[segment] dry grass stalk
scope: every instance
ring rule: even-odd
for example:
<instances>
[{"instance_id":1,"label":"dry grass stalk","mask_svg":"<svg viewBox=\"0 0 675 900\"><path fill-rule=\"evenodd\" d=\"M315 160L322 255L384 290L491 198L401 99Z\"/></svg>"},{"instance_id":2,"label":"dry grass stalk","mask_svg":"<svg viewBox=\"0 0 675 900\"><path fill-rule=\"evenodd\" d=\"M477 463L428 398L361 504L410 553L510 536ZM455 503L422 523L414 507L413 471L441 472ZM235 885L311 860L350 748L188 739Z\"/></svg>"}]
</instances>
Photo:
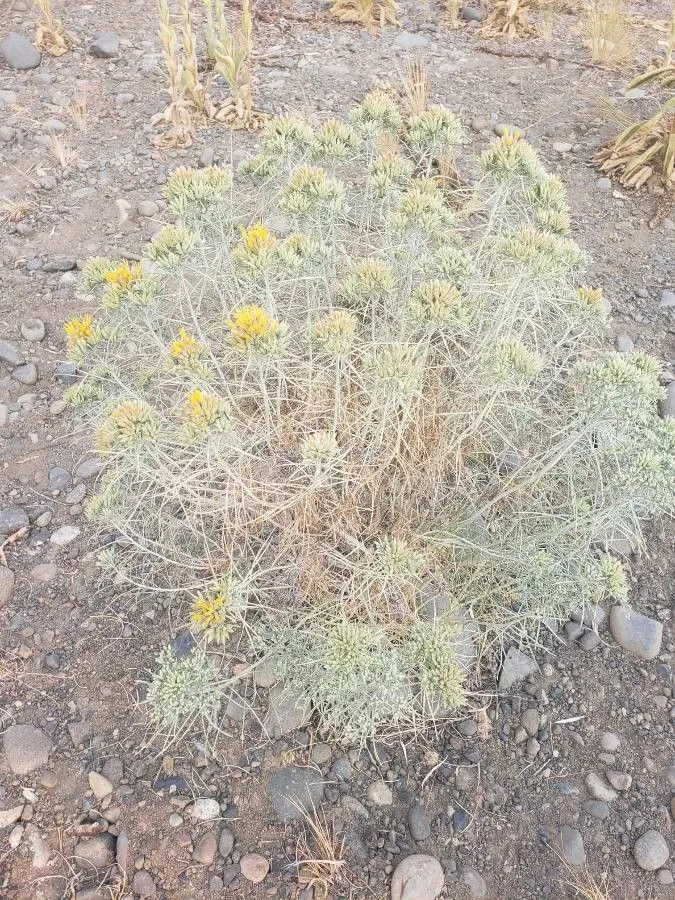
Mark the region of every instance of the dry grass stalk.
<instances>
[{"instance_id":1,"label":"dry grass stalk","mask_svg":"<svg viewBox=\"0 0 675 900\"><path fill-rule=\"evenodd\" d=\"M460 0L446 0L446 24L448 28L455 29L459 27L459 22Z\"/></svg>"},{"instance_id":2,"label":"dry grass stalk","mask_svg":"<svg viewBox=\"0 0 675 900\"><path fill-rule=\"evenodd\" d=\"M359 24L369 29L373 29L378 24L382 27L387 24L400 25L397 15L398 11L398 3L394 0L334 0L331 10L331 15L340 21L347 23Z\"/></svg>"},{"instance_id":3,"label":"dry grass stalk","mask_svg":"<svg viewBox=\"0 0 675 900\"><path fill-rule=\"evenodd\" d=\"M201 82L198 68L196 47L194 38L190 8L190 0L180 0L183 49L182 86L188 99L197 112L207 118L213 118L216 108L208 93Z\"/></svg>"},{"instance_id":4,"label":"dry grass stalk","mask_svg":"<svg viewBox=\"0 0 675 900\"><path fill-rule=\"evenodd\" d=\"M599 882L586 866L580 869L576 868L569 864L556 847L549 845L564 867L566 875L563 883L574 890L574 896L583 900L612 900L607 884L608 880L607 873L602 873Z\"/></svg>"},{"instance_id":5,"label":"dry grass stalk","mask_svg":"<svg viewBox=\"0 0 675 900\"><path fill-rule=\"evenodd\" d=\"M672 191L675 186L675 96L664 103L650 119L630 124L616 140L596 154L595 160L603 171L618 174L622 185L636 188L642 186L655 174L660 174L666 188ZM655 84L667 89L675 89L675 65L672 60L675 47L675 18L674 14L668 39L664 44L665 50L662 64L649 70L636 78L629 84L628 91L649 84Z\"/></svg>"},{"instance_id":6,"label":"dry grass stalk","mask_svg":"<svg viewBox=\"0 0 675 900\"><path fill-rule=\"evenodd\" d=\"M592 60L597 63L619 66L631 59L633 50L630 32L630 19L626 12L623 0L594 0L587 9L582 20L582 29L586 45L590 51Z\"/></svg>"},{"instance_id":7,"label":"dry grass stalk","mask_svg":"<svg viewBox=\"0 0 675 900\"><path fill-rule=\"evenodd\" d=\"M54 18L51 9L51 0L33 0L40 12L40 17L37 23L36 32L36 45L43 51L53 56L60 56L66 53L68 48L66 34L62 24L59 20Z\"/></svg>"},{"instance_id":8,"label":"dry grass stalk","mask_svg":"<svg viewBox=\"0 0 675 900\"><path fill-rule=\"evenodd\" d=\"M539 15L537 27L538 34L544 42L549 42L553 39L555 23L555 15L560 7L559 0L540 0L537 4Z\"/></svg>"},{"instance_id":9,"label":"dry grass stalk","mask_svg":"<svg viewBox=\"0 0 675 900\"><path fill-rule=\"evenodd\" d=\"M328 822L324 811L310 815L302 807L298 807L301 811L307 827L299 839L297 849L298 883L304 887L313 889L315 900L322 900L331 896L332 890L343 874L346 863L342 857L344 842L338 842Z\"/></svg>"},{"instance_id":10,"label":"dry grass stalk","mask_svg":"<svg viewBox=\"0 0 675 900\"><path fill-rule=\"evenodd\" d=\"M602 171L613 174L618 174L620 183L627 187L640 188L655 174L661 174L666 187L671 191L675 186L675 97L668 102L651 118L633 125L611 144L596 154L595 159Z\"/></svg>"},{"instance_id":11,"label":"dry grass stalk","mask_svg":"<svg viewBox=\"0 0 675 900\"><path fill-rule=\"evenodd\" d=\"M534 32L535 28L528 17L531 9L531 0L496 0L482 30L488 35L505 36L509 39L526 36Z\"/></svg>"},{"instance_id":12,"label":"dry grass stalk","mask_svg":"<svg viewBox=\"0 0 675 900\"><path fill-rule=\"evenodd\" d=\"M183 68L177 50L177 40L176 29L171 21L168 0L158 0L160 19L160 36L167 70L169 103L164 110L152 117L151 122L154 126L168 126L161 135L157 136L152 143L159 147L189 147L193 141L194 131L191 113L183 85Z\"/></svg>"},{"instance_id":13,"label":"dry grass stalk","mask_svg":"<svg viewBox=\"0 0 675 900\"><path fill-rule=\"evenodd\" d=\"M78 93L69 105L67 110L70 118L75 126L79 131L86 132L88 125L88 105L86 93Z\"/></svg>"},{"instance_id":14,"label":"dry grass stalk","mask_svg":"<svg viewBox=\"0 0 675 900\"><path fill-rule=\"evenodd\" d=\"M414 115L421 115L426 109L428 97L428 75L425 60L421 57L414 57L406 62L399 73L401 82L410 112Z\"/></svg>"},{"instance_id":15,"label":"dry grass stalk","mask_svg":"<svg viewBox=\"0 0 675 900\"><path fill-rule=\"evenodd\" d=\"M35 204L29 200L9 200L3 197L0 201L0 223L4 224L11 223L15 224L21 221L35 208Z\"/></svg>"},{"instance_id":16,"label":"dry grass stalk","mask_svg":"<svg viewBox=\"0 0 675 900\"><path fill-rule=\"evenodd\" d=\"M77 150L70 144L68 140L53 132L49 132L48 139L48 146L54 158L63 172L67 171L73 163L78 157Z\"/></svg>"}]
</instances>

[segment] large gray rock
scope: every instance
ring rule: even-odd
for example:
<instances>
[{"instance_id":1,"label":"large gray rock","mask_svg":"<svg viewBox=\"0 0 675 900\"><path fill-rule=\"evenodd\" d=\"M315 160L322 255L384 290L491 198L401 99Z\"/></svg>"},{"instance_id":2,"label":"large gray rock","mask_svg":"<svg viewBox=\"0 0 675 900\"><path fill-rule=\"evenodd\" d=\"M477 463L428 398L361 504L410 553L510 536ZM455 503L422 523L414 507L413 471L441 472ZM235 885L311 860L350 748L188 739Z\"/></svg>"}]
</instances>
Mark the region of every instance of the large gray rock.
<instances>
[{"instance_id":1,"label":"large gray rock","mask_svg":"<svg viewBox=\"0 0 675 900\"><path fill-rule=\"evenodd\" d=\"M110 31L102 31L96 35L89 47L89 52L92 56L106 59L115 57L119 55L120 43L118 35L114 32Z\"/></svg>"},{"instance_id":2,"label":"large gray rock","mask_svg":"<svg viewBox=\"0 0 675 900\"><path fill-rule=\"evenodd\" d=\"M40 65L42 57L40 51L23 36L14 32L10 32L6 36L0 43L0 56L10 68L17 70L27 70L35 68Z\"/></svg>"},{"instance_id":3,"label":"large gray rock","mask_svg":"<svg viewBox=\"0 0 675 900\"><path fill-rule=\"evenodd\" d=\"M269 709L262 726L270 737L278 738L302 727L309 719L311 710L308 701L291 693L284 688L282 684L277 684L271 690L269 696Z\"/></svg>"},{"instance_id":4,"label":"large gray rock","mask_svg":"<svg viewBox=\"0 0 675 900\"><path fill-rule=\"evenodd\" d=\"M89 872L102 869L111 864L113 859L114 838L112 834L106 833L91 838L79 841L74 847L75 864L82 871Z\"/></svg>"},{"instance_id":5,"label":"large gray rock","mask_svg":"<svg viewBox=\"0 0 675 900\"><path fill-rule=\"evenodd\" d=\"M142 898L156 897L157 893L156 886L150 872L143 869L134 874L132 885L132 892Z\"/></svg>"},{"instance_id":6,"label":"large gray rock","mask_svg":"<svg viewBox=\"0 0 675 900\"><path fill-rule=\"evenodd\" d=\"M657 830L650 829L638 838L633 849L633 854L636 862L639 867L646 871L655 871L663 866L668 859L670 854L666 840Z\"/></svg>"},{"instance_id":7,"label":"large gray rock","mask_svg":"<svg viewBox=\"0 0 675 900\"><path fill-rule=\"evenodd\" d=\"M321 775L312 769L296 766L288 766L280 769L274 773L270 779L268 790L271 803L280 821L285 823L302 818L304 812L311 812L319 806L324 796L324 783Z\"/></svg>"},{"instance_id":8,"label":"large gray rock","mask_svg":"<svg viewBox=\"0 0 675 900\"><path fill-rule=\"evenodd\" d=\"M75 471L75 475L79 478L88 479L97 475L101 472L105 465L104 461L97 457L92 456L85 459L76 466Z\"/></svg>"},{"instance_id":9,"label":"large gray rock","mask_svg":"<svg viewBox=\"0 0 675 900\"><path fill-rule=\"evenodd\" d=\"M581 833L576 829L564 825L561 831L561 848L563 857L568 864L575 867L580 867L585 865L586 861L586 854Z\"/></svg>"},{"instance_id":10,"label":"large gray rock","mask_svg":"<svg viewBox=\"0 0 675 900\"><path fill-rule=\"evenodd\" d=\"M519 681L522 681L530 675L535 673L538 669L536 662L529 656L523 653L513 646L508 651L501 670L498 687L500 691L507 690Z\"/></svg>"},{"instance_id":11,"label":"large gray rock","mask_svg":"<svg viewBox=\"0 0 675 900\"><path fill-rule=\"evenodd\" d=\"M33 363L29 363L16 367L11 374L12 378L22 384L30 386L36 384L38 379L38 371L37 366Z\"/></svg>"},{"instance_id":12,"label":"large gray rock","mask_svg":"<svg viewBox=\"0 0 675 900\"><path fill-rule=\"evenodd\" d=\"M234 847L235 841L235 837L232 831L225 827L220 834L218 845L218 851L223 858L229 857Z\"/></svg>"},{"instance_id":13,"label":"large gray rock","mask_svg":"<svg viewBox=\"0 0 675 900\"><path fill-rule=\"evenodd\" d=\"M471 22L482 22L485 17L484 13L479 7L466 6L461 9L461 16L464 21Z\"/></svg>"},{"instance_id":14,"label":"large gray rock","mask_svg":"<svg viewBox=\"0 0 675 900\"><path fill-rule=\"evenodd\" d=\"M0 535L7 535L12 534L29 525L29 519L28 515L23 509L16 507L11 507L0 510Z\"/></svg>"},{"instance_id":15,"label":"large gray rock","mask_svg":"<svg viewBox=\"0 0 675 900\"><path fill-rule=\"evenodd\" d=\"M421 805L417 804L410 808L408 815L408 825L412 838L416 841L422 841L428 839L431 834L431 827L429 818L424 808Z\"/></svg>"},{"instance_id":16,"label":"large gray rock","mask_svg":"<svg viewBox=\"0 0 675 900\"><path fill-rule=\"evenodd\" d=\"M612 802L618 795L616 791L597 773L589 773L585 780L586 786L589 792L594 799L606 802Z\"/></svg>"},{"instance_id":17,"label":"large gray rock","mask_svg":"<svg viewBox=\"0 0 675 900\"><path fill-rule=\"evenodd\" d=\"M618 605L612 608L610 619L610 628L612 635L620 646L644 660L651 660L658 656L661 648L663 624L626 607Z\"/></svg>"},{"instance_id":18,"label":"large gray rock","mask_svg":"<svg viewBox=\"0 0 675 900\"><path fill-rule=\"evenodd\" d=\"M212 864L215 858L218 846L216 836L212 831L208 831L197 842L193 851L192 857L193 861L204 866L208 866Z\"/></svg>"},{"instance_id":19,"label":"large gray rock","mask_svg":"<svg viewBox=\"0 0 675 900\"><path fill-rule=\"evenodd\" d=\"M4 362L12 366L16 366L24 364L25 358L22 352L12 344L3 340L0 340L0 361Z\"/></svg>"},{"instance_id":20,"label":"large gray rock","mask_svg":"<svg viewBox=\"0 0 675 900\"><path fill-rule=\"evenodd\" d=\"M485 881L481 874L473 867L465 867L462 872L462 881L469 890L471 897L479 900L486 897L487 893L487 886Z\"/></svg>"},{"instance_id":21,"label":"large gray rock","mask_svg":"<svg viewBox=\"0 0 675 900\"><path fill-rule=\"evenodd\" d=\"M5 755L9 768L15 775L26 775L47 764L52 747L52 741L41 730L31 725L21 724L10 726L4 734L3 743Z\"/></svg>"},{"instance_id":22,"label":"large gray rock","mask_svg":"<svg viewBox=\"0 0 675 900\"><path fill-rule=\"evenodd\" d=\"M403 859L396 868L393 874L391 884L391 900L435 900L443 889L445 882L444 872L438 860L431 856L422 854L414 854Z\"/></svg>"},{"instance_id":23,"label":"large gray rock","mask_svg":"<svg viewBox=\"0 0 675 900\"><path fill-rule=\"evenodd\" d=\"M406 49L419 49L428 46L429 42L429 39L418 33L402 30L397 36L395 40L395 44Z\"/></svg>"}]
</instances>

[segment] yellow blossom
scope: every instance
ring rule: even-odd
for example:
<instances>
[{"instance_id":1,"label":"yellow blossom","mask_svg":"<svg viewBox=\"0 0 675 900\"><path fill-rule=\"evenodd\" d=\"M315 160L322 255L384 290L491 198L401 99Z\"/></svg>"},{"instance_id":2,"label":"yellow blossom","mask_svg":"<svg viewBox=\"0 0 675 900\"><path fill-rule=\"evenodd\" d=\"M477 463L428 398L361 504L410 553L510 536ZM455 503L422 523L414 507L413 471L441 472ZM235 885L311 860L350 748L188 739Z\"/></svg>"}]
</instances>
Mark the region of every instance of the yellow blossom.
<instances>
[{"instance_id":1,"label":"yellow blossom","mask_svg":"<svg viewBox=\"0 0 675 900\"><path fill-rule=\"evenodd\" d=\"M188 396L187 408L188 430L192 436L196 436L211 428L223 431L230 425L230 421L225 402L219 397L213 394L206 393L196 387Z\"/></svg>"},{"instance_id":2,"label":"yellow blossom","mask_svg":"<svg viewBox=\"0 0 675 900\"><path fill-rule=\"evenodd\" d=\"M94 337L95 333L93 318L90 314L86 314L80 318L74 318L68 321L64 326L64 330L69 339L69 343L74 344L80 341L89 341Z\"/></svg>"},{"instance_id":3,"label":"yellow blossom","mask_svg":"<svg viewBox=\"0 0 675 900\"><path fill-rule=\"evenodd\" d=\"M105 273L105 280L107 284L122 290L128 290L138 281L142 278L143 274L141 265L137 262L131 266L125 261Z\"/></svg>"},{"instance_id":4,"label":"yellow blossom","mask_svg":"<svg viewBox=\"0 0 675 900\"><path fill-rule=\"evenodd\" d=\"M248 229L241 229L242 233L242 240L248 250L255 253L272 249L276 246L277 240L275 236L271 234L267 227L260 223L256 223Z\"/></svg>"},{"instance_id":5,"label":"yellow blossom","mask_svg":"<svg viewBox=\"0 0 675 900\"><path fill-rule=\"evenodd\" d=\"M603 295L602 288L593 288L583 285L578 288L578 296L583 305L589 309L602 314L606 312Z\"/></svg>"},{"instance_id":6,"label":"yellow blossom","mask_svg":"<svg viewBox=\"0 0 675 900\"><path fill-rule=\"evenodd\" d=\"M189 364L195 362L199 357L203 351L203 345L188 333L185 328L181 328L177 339L172 342L170 350L170 355L174 362L178 363Z\"/></svg>"},{"instance_id":7,"label":"yellow blossom","mask_svg":"<svg viewBox=\"0 0 675 900\"><path fill-rule=\"evenodd\" d=\"M263 348L273 342L280 330L280 323L275 319L270 317L262 307L257 305L247 305L238 310L228 324L231 330L231 336L236 348L243 350L254 348Z\"/></svg>"},{"instance_id":8,"label":"yellow blossom","mask_svg":"<svg viewBox=\"0 0 675 900\"><path fill-rule=\"evenodd\" d=\"M235 623L233 615L233 599L231 591L228 585L224 584L219 589L200 594L194 599L191 615L191 621L196 630L204 634L209 639L217 643L224 643L233 632Z\"/></svg>"}]
</instances>

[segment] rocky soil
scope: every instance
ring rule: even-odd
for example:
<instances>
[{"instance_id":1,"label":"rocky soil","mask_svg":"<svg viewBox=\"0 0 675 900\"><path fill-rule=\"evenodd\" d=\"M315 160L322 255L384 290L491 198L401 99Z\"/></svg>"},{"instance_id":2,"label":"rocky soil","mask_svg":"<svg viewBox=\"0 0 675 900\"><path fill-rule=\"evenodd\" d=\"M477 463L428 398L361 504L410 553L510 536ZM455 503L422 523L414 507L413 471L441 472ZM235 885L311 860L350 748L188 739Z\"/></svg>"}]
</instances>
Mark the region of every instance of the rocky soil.
<instances>
[{"instance_id":1,"label":"rocky soil","mask_svg":"<svg viewBox=\"0 0 675 900\"><path fill-rule=\"evenodd\" d=\"M410 899L576 897L575 880L593 878L615 898L672 898L675 771L672 692L675 531L671 522L654 522L640 558L629 549L634 616L600 610L587 622L571 621L535 655L513 647L474 704L488 713L453 722L414 744L410 736L360 749L327 745L296 708L280 705L272 678L241 685L248 704L229 703L216 747L204 746L199 735L167 750L144 728L142 683L166 637L179 641L170 608L98 580L94 562L101 538L90 532L81 512L101 466L88 452L89 438L61 397L78 373L64 359L63 321L81 308L74 291L82 260L93 255L137 257L142 242L163 223L162 186L174 166L237 161L257 139L216 126L204 129L187 151L154 151L150 117L162 107L163 75L152 0L52 4L74 39L63 57L41 56L32 45L35 15L27 0L4 0L0 24L0 201L0 309L0 896L9 898L238 897L323 898L328 874L333 897ZM594 255L592 278L603 286L613 308L612 338L619 350L642 348L663 360L666 381L675 384L675 224L657 183L634 195L619 189L590 166L591 156L618 128L602 116L599 98L605 97L627 116L650 113L649 96L622 88L655 55L661 34L647 25L636 26L636 65L620 72L588 64L574 14L557 13L552 41L487 42L479 33L479 6L465 9L462 29L445 30L441 2L403 2L402 25L373 34L328 22L321 3L258 0L256 95L266 112L293 111L316 119L344 111L378 81L389 80L412 52L424 52L430 73L432 99L448 104L465 122L471 136L464 173L505 122L523 130L569 187L576 239ZM302 814L315 808L333 836L337 863L318 869L302 861L324 856ZM669 3L652 0L631 7L651 20L666 20ZM60 162L52 151L55 134L66 150ZM22 217L9 215L10 204L26 201ZM658 205L662 212L654 229L648 226Z\"/></svg>"}]
</instances>

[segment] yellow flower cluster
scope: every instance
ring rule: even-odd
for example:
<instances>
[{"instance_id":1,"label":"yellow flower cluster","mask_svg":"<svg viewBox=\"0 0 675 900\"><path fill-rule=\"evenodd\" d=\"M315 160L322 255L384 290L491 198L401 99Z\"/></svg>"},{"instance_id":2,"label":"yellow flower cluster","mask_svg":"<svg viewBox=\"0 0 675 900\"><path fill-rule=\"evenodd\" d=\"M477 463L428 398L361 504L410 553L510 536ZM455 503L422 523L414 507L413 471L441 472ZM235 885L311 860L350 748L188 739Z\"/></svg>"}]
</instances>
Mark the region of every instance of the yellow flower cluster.
<instances>
[{"instance_id":1,"label":"yellow flower cluster","mask_svg":"<svg viewBox=\"0 0 675 900\"><path fill-rule=\"evenodd\" d=\"M181 328L177 339L172 342L170 349L170 355L173 362L182 365L189 367L193 365L198 361L204 350L204 346L187 332L185 328Z\"/></svg>"},{"instance_id":2,"label":"yellow flower cluster","mask_svg":"<svg viewBox=\"0 0 675 900\"><path fill-rule=\"evenodd\" d=\"M246 305L236 312L232 319L228 321L231 333L231 339L238 350L270 350L281 330L280 322L272 317L259 305Z\"/></svg>"},{"instance_id":3,"label":"yellow flower cluster","mask_svg":"<svg viewBox=\"0 0 675 900\"><path fill-rule=\"evenodd\" d=\"M242 241L251 252L259 252L276 246L276 239L262 223L258 223L247 229L242 229Z\"/></svg>"},{"instance_id":4,"label":"yellow flower cluster","mask_svg":"<svg viewBox=\"0 0 675 900\"><path fill-rule=\"evenodd\" d=\"M107 269L103 274L103 279L106 289L103 298L103 306L108 309L116 309L123 299L132 298L137 302L144 305L152 298L153 284L151 280L145 277L141 263L128 264L125 260L112 267Z\"/></svg>"},{"instance_id":5,"label":"yellow flower cluster","mask_svg":"<svg viewBox=\"0 0 675 900\"><path fill-rule=\"evenodd\" d=\"M64 330L69 339L69 344L92 339L95 333L92 315L86 314L80 318L74 318L68 321L64 326Z\"/></svg>"},{"instance_id":6,"label":"yellow flower cluster","mask_svg":"<svg viewBox=\"0 0 675 900\"><path fill-rule=\"evenodd\" d=\"M252 268L258 269L268 263L273 256L277 248L278 240L263 223L256 223L247 229L241 228L241 242L235 249L233 255L236 260Z\"/></svg>"},{"instance_id":7,"label":"yellow flower cluster","mask_svg":"<svg viewBox=\"0 0 675 900\"><path fill-rule=\"evenodd\" d=\"M585 308L597 314L605 315L606 311L602 289L601 287L593 288L583 285L578 288L578 297Z\"/></svg>"},{"instance_id":8,"label":"yellow flower cluster","mask_svg":"<svg viewBox=\"0 0 675 900\"><path fill-rule=\"evenodd\" d=\"M192 604L191 621L197 631L216 643L224 643L231 635L235 626L235 620L233 616L233 599L229 585L223 584L216 590L203 593L197 596Z\"/></svg>"},{"instance_id":9,"label":"yellow flower cluster","mask_svg":"<svg viewBox=\"0 0 675 900\"><path fill-rule=\"evenodd\" d=\"M107 284L127 292L131 287L143 277L142 267L140 263L134 263L131 267L125 260L114 268L105 273L104 279Z\"/></svg>"},{"instance_id":10,"label":"yellow flower cluster","mask_svg":"<svg viewBox=\"0 0 675 900\"><path fill-rule=\"evenodd\" d=\"M214 394L206 393L197 388L192 391L188 396L187 406L188 432L194 437L210 429L222 431L227 429L231 425L226 405L222 399Z\"/></svg>"},{"instance_id":11,"label":"yellow flower cluster","mask_svg":"<svg viewBox=\"0 0 675 900\"><path fill-rule=\"evenodd\" d=\"M78 362L85 354L88 348L96 344L104 335L103 331L95 325L92 314L86 314L79 318L73 318L64 324L64 330L67 336L67 346L69 357Z\"/></svg>"}]
</instances>

